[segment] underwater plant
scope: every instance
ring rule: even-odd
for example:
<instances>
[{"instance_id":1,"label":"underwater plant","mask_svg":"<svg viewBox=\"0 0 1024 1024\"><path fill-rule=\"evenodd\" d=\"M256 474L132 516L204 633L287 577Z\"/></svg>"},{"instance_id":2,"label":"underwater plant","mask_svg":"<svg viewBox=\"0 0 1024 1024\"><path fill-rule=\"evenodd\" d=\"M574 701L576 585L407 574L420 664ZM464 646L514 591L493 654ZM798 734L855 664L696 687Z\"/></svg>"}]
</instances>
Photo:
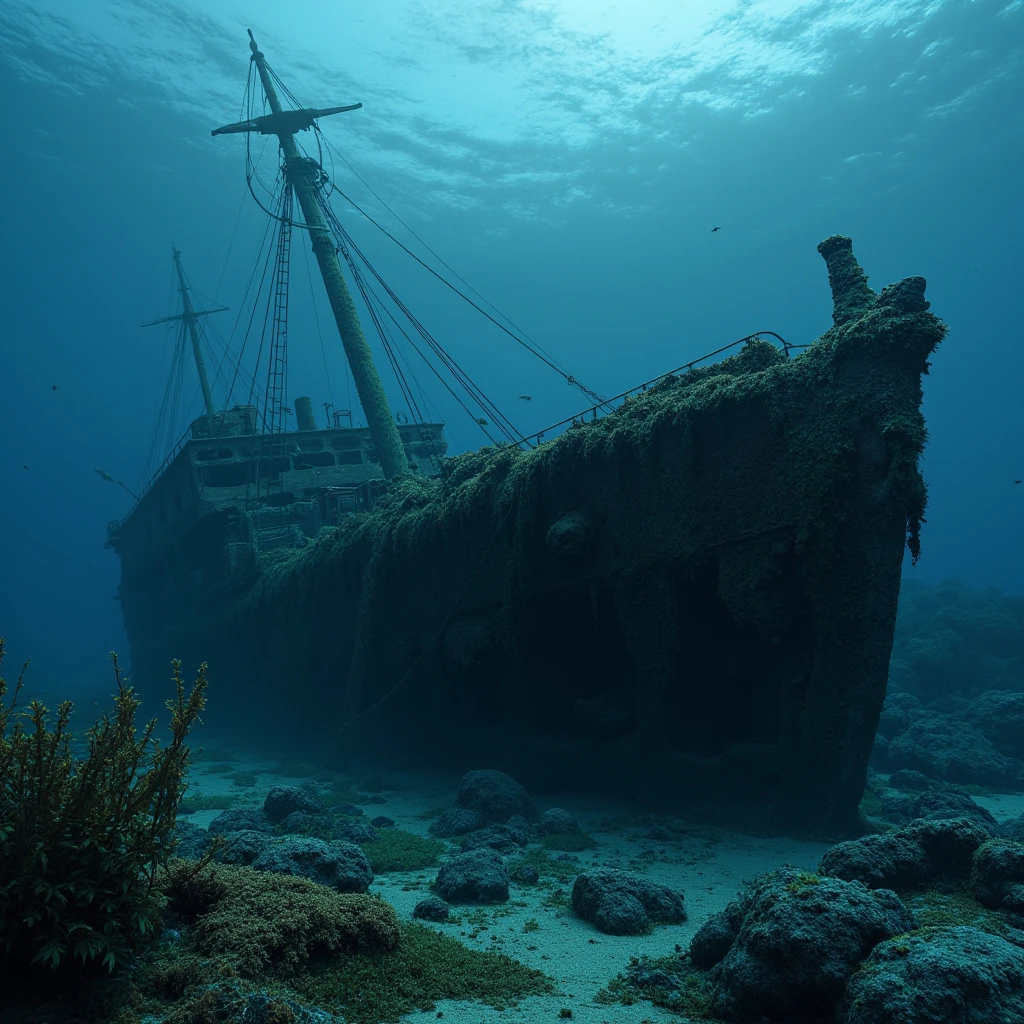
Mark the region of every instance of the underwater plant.
<instances>
[{"instance_id":1,"label":"underwater plant","mask_svg":"<svg viewBox=\"0 0 1024 1024\"><path fill-rule=\"evenodd\" d=\"M6 701L8 685L0 675L0 969L29 964L61 969L70 962L116 969L154 933L164 901L154 881L173 851L172 833L190 759L186 740L205 705L206 665L201 666L191 691L186 694L178 660L173 663L174 698L165 703L171 713L169 741L164 746L155 735L158 720L152 719L138 732L134 718L141 703L111 654L117 690L113 714L102 717L86 731L87 753L76 755L70 724L73 706L69 700L57 706L55 719L40 700L31 700L23 711L16 707L26 668L20 675L10 703ZM5 649L0 637L0 668Z\"/></svg>"}]
</instances>

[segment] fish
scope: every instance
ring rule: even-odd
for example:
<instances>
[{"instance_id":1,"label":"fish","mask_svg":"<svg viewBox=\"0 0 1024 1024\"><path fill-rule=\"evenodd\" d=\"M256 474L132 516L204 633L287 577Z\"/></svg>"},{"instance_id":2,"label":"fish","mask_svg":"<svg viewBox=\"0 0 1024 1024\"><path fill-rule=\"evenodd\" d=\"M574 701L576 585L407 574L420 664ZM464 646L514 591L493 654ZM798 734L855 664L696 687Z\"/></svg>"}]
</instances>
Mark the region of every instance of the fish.
<instances>
[{"instance_id":1,"label":"fish","mask_svg":"<svg viewBox=\"0 0 1024 1024\"><path fill-rule=\"evenodd\" d=\"M712 233L715 233L721 230L720 226L716 226L711 229Z\"/></svg>"},{"instance_id":2,"label":"fish","mask_svg":"<svg viewBox=\"0 0 1024 1024\"><path fill-rule=\"evenodd\" d=\"M55 384L53 385L52 386L52 391L55 392L58 390L58 386Z\"/></svg>"},{"instance_id":3,"label":"fish","mask_svg":"<svg viewBox=\"0 0 1024 1024\"><path fill-rule=\"evenodd\" d=\"M518 396L519 400L530 401L532 400L532 396L526 394L522 394Z\"/></svg>"},{"instance_id":4,"label":"fish","mask_svg":"<svg viewBox=\"0 0 1024 1024\"><path fill-rule=\"evenodd\" d=\"M104 470L99 468L95 468L95 472L104 480L108 482L116 482L112 476L108 472Z\"/></svg>"},{"instance_id":5,"label":"fish","mask_svg":"<svg viewBox=\"0 0 1024 1024\"><path fill-rule=\"evenodd\" d=\"M487 426L489 425L488 421L484 418L481 417L477 419L478 424L482 425L483 426Z\"/></svg>"},{"instance_id":6,"label":"fish","mask_svg":"<svg viewBox=\"0 0 1024 1024\"><path fill-rule=\"evenodd\" d=\"M23 468L24 470L28 470L29 468L27 464L23 464Z\"/></svg>"}]
</instances>

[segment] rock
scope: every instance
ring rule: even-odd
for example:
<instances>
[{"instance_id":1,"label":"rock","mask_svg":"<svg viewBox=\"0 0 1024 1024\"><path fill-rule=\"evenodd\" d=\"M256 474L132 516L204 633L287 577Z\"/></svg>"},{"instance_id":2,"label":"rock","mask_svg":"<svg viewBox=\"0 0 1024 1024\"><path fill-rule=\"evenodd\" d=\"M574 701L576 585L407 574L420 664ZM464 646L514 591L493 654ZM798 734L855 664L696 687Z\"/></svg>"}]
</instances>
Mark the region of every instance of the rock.
<instances>
[{"instance_id":1,"label":"rock","mask_svg":"<svg viewBox=\"0 0 1024 1024\"><path fill-rule=\"evenodd\" d=\"M975 698L961 714L964 721L976 727L1001 754L1019 761L1024 759L1024 692L990 690Z\"/></svg>"},{"instance_id":2,"label":"rock","mask_svg":"<svg viewBox=\"0 0 1024 1024\"><path fill-rule=\"evenodd\" d=\"M537 817L536 808L524 787L506 773L493 770L478 770L467 773L461 780L456 800L457 807L478 812L489 822L504 822L513 815L520 815L531 820Z\"/></svg>"},{"instance_id":3,"label":"rock","mask_svg":"<svg viewBox=\"0 0 1024 1024\"><path fill-rule=\"evenodd\" d=\"M180 858L199 860L204 856L211 846L213 838L208 830L195 825L190 822L177 821L171 837L176 842L173 855Z\"/></svg>"},{"instance_id":4,"label":"rock","mask_svg":"<svg viewBox=\"0 0 1024 1024\"><path fill-rule=\"evenodd\" d=\"M548 809L541 815L536 827L538 833L543 836L549 835L574 833L579 831L578 821L567 811L557 807Z\"/></svg>"},{"instance_id":5,"label":"rock","mask_svg":"<svg viewBox=\"0 0 1024 1024\"><path fill-rule=\"evenodd\" d=\"M438 819L429 826L428 832L436 838L449 838L470 833L483 827L486 823L484 817L478 811L455 807L451 807L444 811Z\"/></svg>"},{"instance_id":6,"label":"rock","mask_svg":"<svg viewBox=\"0 0 1024 1024\"><path fill-rule=\"evenodd\" d=\"M912 717L908 728L889 743L888 763L891 768L910 768L953 783L991 785L1024 785L1024 692L989 691L968 702L946 701L949 710L941 712L935 706Z\"/></svg>"},{"instance_id":7,"label":"rock","mask_svg":"<svg viewBox=\"0 0 1024 1024\"><path fill-rule=\"evenodd\" d=\"M978 902L987 907L1024 913L1024 843L1003 839L993 839L984 844L975 852L970 884L971 890Z\"/></svg>"},{"instance_id":8,"label":"rock","mask_svg":"<svg viewBox=\"0 0 1024 1024\"><path fill-rule=\"evenodd\" d=\"M519 846L525 846L537 839L536 823L521 815L512 815L504 822L503 827L508 830L509 834Z\"/></svg>"},{"instance_id":9,"label":"rock","mask_svg":"<svg viewBox=\"0 0 1024 1024\"><path fill-rule=\"evenodd\" d=\"M526 884L531 885L536 883L539 878L537 871L531 865L520 863L510 867L510 877L522 884Z\"/></svg>"},{"instance_id":10,"label":"rock","mask_svg":"<svg viewBox=\"0 0 1024 1024\"><path fill-rule=\"evenodd\" d=\"M300 835L309 834L322 838L329 836L335 824L335 819L327 812L312 812L308 810L297 810L290 813L277 823L277 832Z\"/></svg>"},{"instance_id":11,"label":"rock","mask_svg":"<svg viewBox=\"0 0 1024 1024\"><path fill-rule=\"evenodd\" d=\"M476 901L482 903L502 902L508 899L510 878L501 856L493 850L484 848L456 855L441 867L435 881L435 887L439 896L450 902Z\"/></svg>"},{"instance_id":12,"label":"rock","mask_svg":"<svg viewBox=\"0 0 1024 1024\"><path fill-rule=\"evenodd\" d=\"M358 821L343 818L334 820L332 828L332 838L354 843L372 842L379 840L380 834L376 829Z\"/></svg>"},{"instance_id":13,"label":"rock","mask_svg":"<svg viewBox=\"0 0 1024 1024\"><path fill-rule=\"evenodd\" d=\"M234 864L251 865L269 846L274 841L267 833L250 830L230 832L226 838L226 845L218 852L217 859L223 863Z\"/></svg>"},{"instance_id":14,"label":"rock","mask_svg":"<svg viewBox=\"0 0 1024 1024\"><path fill-rule=\"evenodd\" d=\"M1002 835L1002 828L991 813L976 802L962 787L942 781L928 779L916 772L904 771L895 774L892 778L919 788L903 788L890 789L881 799L882 813L888 820L901 825L916 819L945 820L956 818L966 818L983 828L991 835Z\"/></svg>"},{"instance_id":15,"label":"rock","mask_svg":"<svg viewBox=\"0 0 1024 1024\"><path fill-rule=\"evenodd\" d=\"M991 812L981 806L968 794L947 783L936 783L927 791L917 796L912 807L912 817L930 820L948 820L954 818L968 819L972 821L991 835L1001 834L1002 828Z\"/></svg>"},{"instance_id":16,"label":"rock","mask_svg":"<svg viewBox=\"0 0 1024 1024\"><path fill-rule=\"evenodd\" d=\"M1017 818L1009 820L1003 824L1003 833L1004 837L1019 842L1024 842L1024 814Z\"/></svg>"},{"instance_id":17,"label":"rock","mask_svg":"<svg viewBox=\"0 0 1024 1024\"><path fill-rule=\"evenodd\" d=\"M364 810L357 805L346 803L334 804L330 809L331 813L338 815L344 815L356 817L364 816Z\"/></svg>"},{"instance_id":18,"label":"rock","mask_svg":"<svg viewBox=\"0 0 1024 1024\"><path fill-rule=\"evenodd\" d=\"M462 838L460 845L460 849L465 852L472 850L484 848L491 848L504 855L515 853L528 843L528 839L520 832L503 825L492 824L482 829L469 833Z\"/></svg>"},{"instance_id":19,"label":"rock","mask_svg":"<svg viewBox=\"0 0 1024 1024\"><path fill-rule=\"evenodd\" d=\"M268 819L273 823L281 822L294 812L301 811L321 815L329 813L324 804L306 788L279 786L271 789L264 800L264 811Z\"/></svg>"},{"instance_id":20,"label":"rock","mask_svg":"<svg viewBox=\"0 0 1024 1024\"><path fill-rule=\"evenodd\" d=\"M450 910L448 903L436 896L431 896L417 903L412 912L412 918L440 922L448 921Z\"/></svg>"},{"instance_id":21,"label":"rock","mask_svg":"<svg viewBox=\"0 0 1024 1024\"><path fill-rule=\"evenodd\" d=\"M924 792L931 787L933 780L920 772L907 769L903 769L892 774L889 779L889 787L896 789L917 792Z\"/></svg>"},{"instance_id":22,"label":"rock","mask_svg":"<svg viewBox=\"0 0 1024 1024\"><path fill-rule=\"evenodd\" d=\"M889 741L886 737L876 734L873 740L873 744L871 753L869 757L869 763L874 769L883 770L887 766Z\"/></svg>"},{"instance_id":23,"label":"rock","mask_svg":"<svg viewBox=\"0 0 1024 1024\"><path fill-rule=\"evenodd\" d=\"M971 927L940 927L878 943L849 984L839 1019L845 1024L1007 1024L1024 1020L1024 951L1000 937Z\"/></svg>"},{"instance_id":24,"label":"rock","mask_svg":"<svg viewBox=\"0 0 1024 1024\"><path fill-rule=\"evenodd\" d=\"M395 821L385 816L378 816L373 818L370 823L373 828L390 828L395 826Z\"/></svg>"},{"instance_id":25,"label":"rock","mask_svg":"<svg viewBox=\"0 0 1024 1024\"><path fill-rule=\"evenodd\" d=\"M237 831L255 831L269 833L273 831L272 825L260 807L246 807L230 808L222 812L210 822L208 829L211 833L222 835Z\"/></svg>"},{"instance_id":26,"label":"rock","mask_svg":"<svg viewBox=\"0 0 1024 1024\"><path fill-rule=\"evenodd\" d=\"M572 909L577 916L596 925L604 933L616 935L636 935L644 933L654 923L678 923L686 920L683 893L627 872L609 869L595 869L576 876L572 891Z\"/></svg>"},{"instance_id":27,"label":"rock","mask_svg":"<svg viewBox=\"0 0 1024 1024\"><path fill-rule=\"evenodd\" d=\"M879 942L916 927L914 917L891 890L870 890L859 882L817 876L785 867L764 878L744 900L742 925L724 958L713 970L714 993L712 1011L722 1019L739 1024L759 1024L763 1021L830 1021L852 975L862 961Z\"/></svg>"},{"instance_id":28,"label":"rock","mask_svg":"<svg viewBox=\"0 0 1024 1024\"><path fill-rule=\"evenodd\" d=\"M290 838L268 848L253 862L252 867L259 870L304 877L342 893L365 893L374 875L365 854L357 845L341 842L327 842L313 838Z\"/></svg>"},{"instance_id":29,"label":"rock","mask_svg":"<svg viewBox=\"0 0 1024 1024\"><path fill-rule=\"evenodd\" d=\"M886 740L890 741L909 727L911 720L907 710L894 703L887 697L880 716L877 728L877 733Z\"/></svg>"},{"instance_id":30,"label":"rock","mask_svg":"<svg viewBox=\"0 0 1024 1024\"><path fill-rule=\"evenodd\" d=\"M676 975L662 968L653 968L643 957L637 963L631 963L626 970L626 976L631 985L644 990L660 990L666 995L672 995L681 989L682 985L681 979Z\"/></svg>"},{"instance_id":31,"label":"rock","mask_svg":"<svg viewBox=\"0 0 1024 1024\"><path fill-rule=\"evenodd\" d=\"M944 821L916 821L904 828L838 844L825 852L819 866L819 874L849 881L859 881L870 888L905 891L926 886L962 886L970 875L974 853L989 838L987 832L971 821L960 818Z\"/></svg>"},{"instance_id":32,"label":"rock","mask_svg":"<svg viewBox=\"0 0 1024 1024\"><path fill-rule=\"evenodd\" d=\"M750 900L739 900L731 903L721 912L712 916L697 932L692 939L688 951L690 961L698 968L707 969L716 965L726 956L741 928Z\"/></svg>"}]
</instances>

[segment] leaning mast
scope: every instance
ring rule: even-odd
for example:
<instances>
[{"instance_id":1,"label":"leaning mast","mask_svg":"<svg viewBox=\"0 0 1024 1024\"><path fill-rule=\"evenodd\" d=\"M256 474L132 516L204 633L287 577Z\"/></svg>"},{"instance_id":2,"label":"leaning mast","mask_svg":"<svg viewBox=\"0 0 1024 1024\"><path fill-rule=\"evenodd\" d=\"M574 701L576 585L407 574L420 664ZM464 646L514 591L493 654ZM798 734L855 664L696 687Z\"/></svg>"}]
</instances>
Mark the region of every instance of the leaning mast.
<instances>
[{"instance_id":1,"label":"leaning mast","mask_svg":"<svg viewBox=\"0 0 1024 1024\"><path fill-rule=\"evenodd\" d=\"M389 479L408 471L408 461L378 373L338 259L335 245L317 199L315 175L319 169L315 162L301 155L294 137L296 131L308 129L318 117L360 108L361 104L321 109L283 110L264 58L249 29L251 59L256 65L271 113L251 120L227 125L212 131L212 135L252 132L277 135L285 160L286 181L298 197L314 254L320 270L357 391L385 478Z\"/></svg>"},{"instance_id":2,"label":"leaning mast","mask_svg":"<svg viewBox=\"0 0 1024 1024\"><path fill-rule=\"evenodd\" d=\"M183 322L189 333L196 367L204 400L206 415L212 418L216 415L216 411L201 349L198 322L199 318L217 312L225 311L226 307L209 310L197 310L193 307L181 260L181 252L172 245L172 252L182 305L182 312L176 315L161 318L139 325L143 327L162 323Z\"/></svg>"}]
</instances>

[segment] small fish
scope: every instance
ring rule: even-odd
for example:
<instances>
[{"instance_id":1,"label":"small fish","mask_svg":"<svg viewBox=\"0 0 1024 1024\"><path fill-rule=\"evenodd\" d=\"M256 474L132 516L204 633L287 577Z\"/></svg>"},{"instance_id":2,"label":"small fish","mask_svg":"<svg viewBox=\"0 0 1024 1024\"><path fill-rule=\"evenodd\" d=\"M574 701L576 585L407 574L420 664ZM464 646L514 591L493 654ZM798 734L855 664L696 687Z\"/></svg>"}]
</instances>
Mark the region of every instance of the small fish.
<instances>
[{"instance_id":1,"label":"small fish","mask_svg":"<svg viewBox=\"0 0 1024 1024\"><path fill-rule=\"evenodd\" d=\"M52 386L52 391L55 392L58 390L58 386L55 384L53 385Z\"/></svg>"},{"instance_id":2,"label":"small fish","mask_svg":"<svg viewBox=\"0 0 1024 1024\"><path fill-rule=\"evenodd\" d=\"M1021 479L1018 479L1014 480L1015 485L1016 484L1021 484L1022 482L1022 480Z\"/></svg>"},{"instance_id":3,"label":"small fish","mask_svg":"<svg viewBox=\"0 0 1024 1024\"><path fill-rule=\"evenodd\" d=\"M99 468L95 468L95 472L104 480L110 482L116 482L112 476L108 472L104 470Z\"/></svg>"},{"instance_id":4,"label":"small fish","mask_svg":"<svg viewBox=\"0 0 1024 1024\"><path fill-rule=\"evenodd\" d=\"M518 396L519 400L528 401L532 401L532 396L526 394L522 394Z\"/></svg>"},{"instance_id":5,"label":"small fish","mask_svg":"<svg viewBox=\"0 0 1024 1024\"><path fill-rule=\"evenodd\" d=\"M489 425L488 421L484 418L483 419L482 417L477 419L478 424L482 425L483 426L487 426Z\"/></svg>"},{"instance_id":6,"label":"small fish","mask_svg":"<svg viewBox=\"0 0 1024 1024\"><path fill-rule=\"evenodd\" d=\"M28 470L29 468L27 464L23 464L23 468L24 470Z\"/></svg>"},{"instance_id":7,"label":"small fish","mask_svg":"<svg viewBox=\"0 0 1024 1024\"><path fill-rule=\"evenodd\" d=\"M721 230L720 226L716 226L711 229L712 233L715 233Z\"/></svg>"}]
</instances>

